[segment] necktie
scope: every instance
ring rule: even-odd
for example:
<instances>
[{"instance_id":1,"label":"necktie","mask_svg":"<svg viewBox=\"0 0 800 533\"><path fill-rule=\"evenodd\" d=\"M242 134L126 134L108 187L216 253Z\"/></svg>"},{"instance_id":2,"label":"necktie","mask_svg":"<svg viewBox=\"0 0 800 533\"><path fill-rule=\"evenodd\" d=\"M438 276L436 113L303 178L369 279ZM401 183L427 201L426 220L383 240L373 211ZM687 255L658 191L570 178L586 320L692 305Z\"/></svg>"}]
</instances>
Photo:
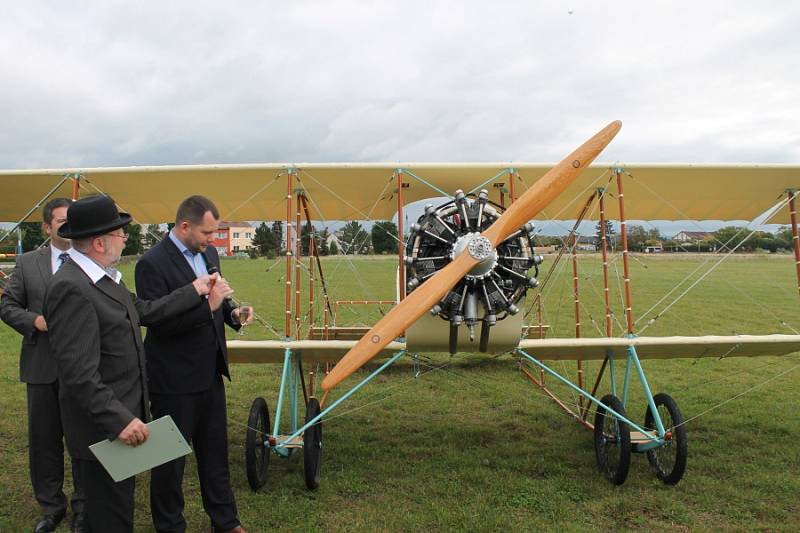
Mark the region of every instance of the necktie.
<instances>
[{"instance_id":1,"label":"necktie","mask_svg":"<svg viewBox=\"0 0 800 533\"><path fill-rule=\"evenodd\" d=\"M66 252L62 252L58 257L59 261L60 261L56 267L56 270L60 269L60 267L64 265L69 258L69 254Z\"/></svg>"}]
</instances>

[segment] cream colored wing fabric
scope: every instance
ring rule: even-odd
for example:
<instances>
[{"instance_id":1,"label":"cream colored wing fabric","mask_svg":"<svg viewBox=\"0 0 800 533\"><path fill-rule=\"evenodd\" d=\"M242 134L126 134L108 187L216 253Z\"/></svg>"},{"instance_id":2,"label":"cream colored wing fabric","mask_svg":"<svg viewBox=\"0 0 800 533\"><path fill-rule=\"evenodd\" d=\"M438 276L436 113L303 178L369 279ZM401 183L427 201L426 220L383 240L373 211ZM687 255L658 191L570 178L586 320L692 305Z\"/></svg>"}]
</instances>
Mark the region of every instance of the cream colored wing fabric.
<instances>
[{"instance_id":1,"label":"cream colored wing fabric","mask_svg":"<svg viewBox=\"0 0 800 533\"><path fill-rule=\"evenodd\" d=\"M67 174L80 173L84 179L81 195L103 192L110 195L142 224L172 221L177 203L190 194L201 193L213 198L225 220L272 220L285 218L287 168L294 170L294 189L304 189L312 202L313 218L319 220L389 219L397 212L397 169L404 169L404 203L442 196L437 190L450 194L459 189L469 191L482 185L490 191L490 199L499 203L501 191L507 199L511 188L509 172L513 170L515 195L519 196L551 167L553 163L379 163L345 164L309 163L277 164L136 167L0 171L0 221L11 222L18 220ZM607 186L615 168L622 168L626 173L626 215L629 220L680 220L684 219L751 220L775 204L791 188L800 189L800 165L600 163L596 162L537 218L572 220L593 188ZM70 198L73 184L67 181L56 194ZM609 219L618 218L615 201L607 201ZM788 210L784 209L771 221L788 224Z\"/></svg>"}]
</instances>

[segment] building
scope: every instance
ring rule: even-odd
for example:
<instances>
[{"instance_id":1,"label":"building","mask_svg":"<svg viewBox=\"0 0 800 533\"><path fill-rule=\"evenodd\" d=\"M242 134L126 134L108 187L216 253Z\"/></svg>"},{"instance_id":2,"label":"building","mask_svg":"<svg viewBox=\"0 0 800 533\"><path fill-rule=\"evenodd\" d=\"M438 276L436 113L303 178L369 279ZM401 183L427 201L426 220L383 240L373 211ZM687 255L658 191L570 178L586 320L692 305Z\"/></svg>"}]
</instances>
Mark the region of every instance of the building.
<instances>
[{"instance_id":1,"label":"building","mask_svg":"<svg viewBox=\"0 0 800 533\"><path fill-rule=\"evenodd\" d=\"M663 247L663 243L660 241L647 241L650 243L645 245L644 250L645 253L661 253L664 251Z\"/></svg>"},{"instance_id":2,"label":"building","mask_svg":"<svg viewBox=\"0 0 800 533\"><path fill-rule=\"evenodd\" d=\"M710 232L698 231L681 231L672 238L673 241L684 243L692 243L696 242L701 241L714 235Z\"/></svg>"},{"instance_id":3,"label":"building","mask_svg":"<svg viewBox=\"0 0 800 533\"><path fill-rule=\"evenodd\" d=\"M233 256L240 252L246 252L253 247L252 240L254 236L255 230L248 222L234 221L221 221L214 240L213 245L217 250L220 256Z\"/></svg>"}]
</instances>

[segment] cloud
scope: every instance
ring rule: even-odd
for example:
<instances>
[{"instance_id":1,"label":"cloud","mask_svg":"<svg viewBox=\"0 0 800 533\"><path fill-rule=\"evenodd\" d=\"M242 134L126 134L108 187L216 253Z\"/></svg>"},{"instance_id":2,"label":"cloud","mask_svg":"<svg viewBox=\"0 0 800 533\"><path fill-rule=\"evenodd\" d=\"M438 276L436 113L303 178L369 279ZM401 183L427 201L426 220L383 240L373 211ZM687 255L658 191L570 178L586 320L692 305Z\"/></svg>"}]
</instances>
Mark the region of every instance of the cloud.
<instances>
[{"instance_id":1,"label":"cloud","mask_svg":"<svg viewBox=\"0 0 800 533\"><path fill-rule=\"evenodd\" d=\"M800 6L787 1L767 5L741 1L697 5L581 0L563 4L460 2L332 2L252 3L174 2L155 4L108 2L81 9L57 3L34 1L7 7L0 23L0 81L4 88L0 103L0 168L296 161L550 161L558 159L610 120L621 118L626 126L602 159L623 161L792 162L800 158L798 71L792 67L800 53L795 33Z\"/></svg>"}]
</instances>

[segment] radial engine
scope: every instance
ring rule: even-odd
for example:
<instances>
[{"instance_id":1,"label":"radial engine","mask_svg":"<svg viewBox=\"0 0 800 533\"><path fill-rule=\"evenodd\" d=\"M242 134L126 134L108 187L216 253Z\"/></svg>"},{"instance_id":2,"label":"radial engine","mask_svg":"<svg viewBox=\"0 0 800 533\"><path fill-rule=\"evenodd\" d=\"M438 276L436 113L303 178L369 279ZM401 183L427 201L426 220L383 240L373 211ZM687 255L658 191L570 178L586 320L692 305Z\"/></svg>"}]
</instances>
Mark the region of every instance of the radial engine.
<instances>
[{"instance_id":1,"label":"radial engine","mask_svg":"<svg viewBox=\"0 0 800 533\"><path fill-rule=\"evenodd\" d=\"M410 293L461 253L469 253L479 261L468 273L430 312L450 322L449 353L455 353L457 348L458 329L462 324L468 328L470 341L474 341L476 324L481 323L479 351L486 351L491 327L508 316L519 312L518 305L529 289L538 286L538 267L543 261L542 255L535 255L532 238L534 226L529 222L510 235L495 248L480 234L502 215L503 207L488 200L488 192L484 189L475 197L458 190L452 200L437 207L430 204L425 207L424 213L410 229L405 256L407 289ZM534 276L527 274L533 266Z\"/></svg>"}]
</instances>

